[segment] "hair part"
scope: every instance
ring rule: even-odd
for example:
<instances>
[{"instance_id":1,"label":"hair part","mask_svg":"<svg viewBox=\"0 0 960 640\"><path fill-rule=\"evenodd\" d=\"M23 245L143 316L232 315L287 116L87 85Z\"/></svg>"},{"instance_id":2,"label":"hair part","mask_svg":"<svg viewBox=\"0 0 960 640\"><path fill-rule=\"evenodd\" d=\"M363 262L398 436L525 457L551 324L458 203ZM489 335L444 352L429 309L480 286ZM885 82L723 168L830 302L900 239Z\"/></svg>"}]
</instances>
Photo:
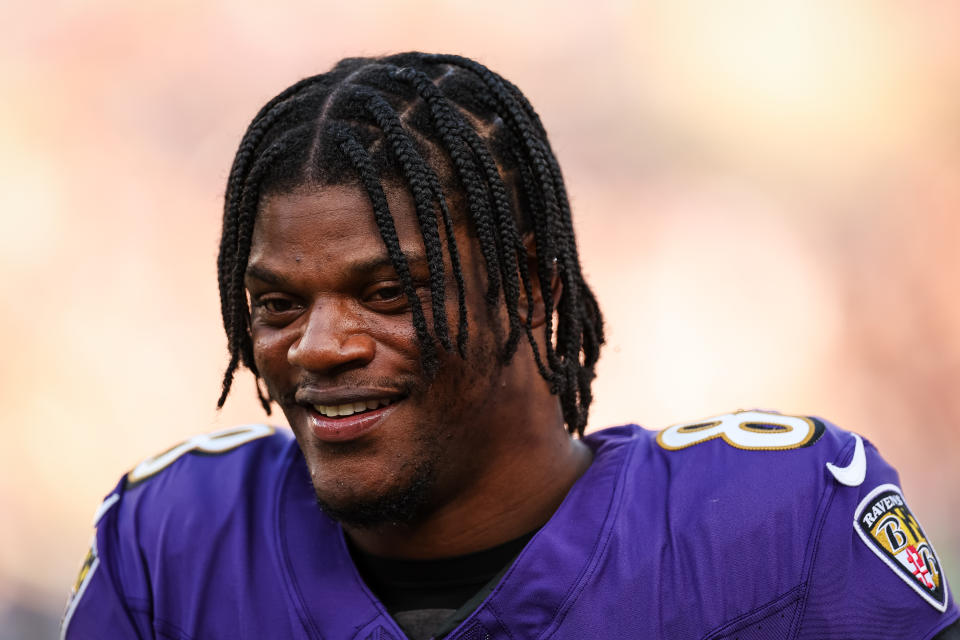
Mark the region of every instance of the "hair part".
<instances>
[{"instance_id":1,"label":"hair part","mask_svg":"<svg viewBox=\"0 0 960 640\"><path fill-rule=\"evenodd\" d=\"M262 387L254 359L244 279L257 212L265 196L291 191L304 184L361 186L369 196L379 232L409 301L424 370L432 375L438 367L438 349L466 354L469 331L462 269L448 193L462 196L464 213L484 259L487 279L486 304L492 309L504 303L509 327L500 357L507 364L524 338L531 345L538 370L559 398L568 431L582 435L587 421L596 362L604 340L602 314L581 272L568 200L560 169L538 115L517 87L475 61L460 56L406 53L378 58L347 58L330 71L299 81L268 102L253 119L240 144L228 177L218 267L222 314L230 357L217 407L224 405L237 369L245 365L256 377L258 397L269 414L270 402ZM384 191L385 184L404 184L410 191L428 262L432 328L428 323L400 245ZM532 296L534 276L540 284L546 320L543 354L534 334L532 305L521 318L519 299ZM456 285L458 315L455 339L451 334L444 303L447 297L443 238ZM533 234L537 269L530 273L524 235ZM554 276L560 279L562 294L555 301L551 286Z\"/></svg>"}]
</instances>

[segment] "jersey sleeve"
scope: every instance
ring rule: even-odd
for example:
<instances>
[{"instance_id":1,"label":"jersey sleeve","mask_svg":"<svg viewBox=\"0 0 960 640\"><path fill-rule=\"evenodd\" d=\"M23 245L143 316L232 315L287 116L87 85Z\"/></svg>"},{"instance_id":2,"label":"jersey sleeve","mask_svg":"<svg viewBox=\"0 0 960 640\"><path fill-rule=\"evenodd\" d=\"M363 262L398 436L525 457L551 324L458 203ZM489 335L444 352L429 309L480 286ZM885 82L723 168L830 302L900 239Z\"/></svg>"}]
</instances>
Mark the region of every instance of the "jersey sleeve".
<instances>
[{"instance_id":1,"label":"jersey sleeve","mask_svg":"<svg viewBox=\"0 0 960 640\"><path fill-rule=\"evenodd\" d=\"M123 480L98 508L94 521L95 535L70 596L61 625L60 640L96 640L109 637L119 640L129 640L154 637L149 620L149 600L135 597L136 590L132 585L139 585L142 594L148 589L146 569L139 560L135 541L132 537L121 535L120 513L123 508Z\"/></svg>"},{"instance_id":2,"label":"jersey sleeve","mask_svg":"<svg viewBox=\"0 0 960 640\"><path fill-rule=\"evenodd\" d=\"M844 438L835 461L822 468L826 482L822 517L811 541L811 565L806 586L806 600L799 626L798 640L821 640L825 638L893 638L929 640L957 621L958 611L935 549L903 495L898 474L880 455L873 445L848 432L834 430L825 437Z\"/></svg>"},{"instance_id":3,"label":"jersey sleeve","mask_svg":"<svg viewBox=\"0 0 960 640\"><path fill-rule=\"evenodd\" d=\"M222 531L237 531L236 523L252 504L269 504L272 484L261 480L274 477L272 465L282 465L285 458L279 454L292 444L292 436L265 425L243 425L193 437L142 461L125 475L96 512L94 539L70 599L61 626L61 640L156 638L175 640L192 637L199 618L216 616L208 580L221 552L233 557L222 565L230 566L236 554L244 554L247 547L223 544ZM257 502L248 490L250 486L260 489ZM238 534L244 541L248 530L241 527Z\"/></svg>"}]
</instances>

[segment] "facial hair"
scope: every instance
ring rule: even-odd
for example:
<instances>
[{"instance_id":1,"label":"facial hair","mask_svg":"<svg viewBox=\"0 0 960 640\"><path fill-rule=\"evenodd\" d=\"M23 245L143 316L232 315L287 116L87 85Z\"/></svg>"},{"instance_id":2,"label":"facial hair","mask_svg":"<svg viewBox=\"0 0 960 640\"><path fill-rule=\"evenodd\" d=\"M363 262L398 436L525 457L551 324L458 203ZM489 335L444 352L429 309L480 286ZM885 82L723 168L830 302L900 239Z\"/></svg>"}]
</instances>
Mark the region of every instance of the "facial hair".
<instances>
[{"instance_id":1,"label":"facial hair","mask_svg":"<svg viewBox=\"0 0 960 640\"><path fill-rule=\"evenodd\" d=\"M411 523L421 514L428 503L435 483L435 461L432 456L418 462L412 473L404 483L393 486L386 492L367 499L356 499L348 503L334 505L326 502L317 494L317 504L331 518L349 527L371 529L386 525L399 525Z\"/></svg>"}]
</instances>

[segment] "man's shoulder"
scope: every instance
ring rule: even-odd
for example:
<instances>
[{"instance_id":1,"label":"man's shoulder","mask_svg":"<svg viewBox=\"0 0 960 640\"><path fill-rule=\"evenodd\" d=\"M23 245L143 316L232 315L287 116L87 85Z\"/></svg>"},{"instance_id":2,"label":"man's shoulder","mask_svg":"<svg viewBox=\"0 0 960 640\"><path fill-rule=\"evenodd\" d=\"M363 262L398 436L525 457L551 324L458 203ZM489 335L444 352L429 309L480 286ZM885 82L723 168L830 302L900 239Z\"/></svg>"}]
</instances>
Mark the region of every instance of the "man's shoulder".
<instances>
[{"instance_id":1,"label":"man's shoulder","mask_svg":"<svg viewBox=\"0 0 960 640\"><path fill-rule=\"evenodd\" d=\"M908 637L907 628L938 628L957 615L937 554L902 492L898 475L868 440L818 417L790 416L766 411L742 411L675 425L658 432L630 426L590 434L599 461L615 459L605 451L630 451L618 483L623 495L620 522L630 544L635 544L639 531L649 548L671 550L657 561L685 578L672 595L681 600L687 592L708 593L712 584L737 597L735 611L752 611L757 607L802 608L804 624L815 637L860 637L867 628L874 637ZM872 627L862 612L883 610L887 627ZM832 629L839 619L846 626L839 636L817 630Z\"/></svg>"},{"instance_id":2,"label":"man's shoulder","mask_svg":"<svg viewBox=\"0 0 960 640\"><path fill-rule=\"evenodd\" d=\"M230 594L216 591L221 582L209 580L211 565L226 585L236 584L246 572L268 575L254 564L261 558L244 553L246 549L269 546L277 493L285 469L292 468L296 446L288 430L259 425L246 425L192 437L143 461L125 474L99 507L94 517L95 537L68 604L63 625L81 629L88 625L112 629L135 623L143 635L156 631L159 619L179 620L177 611L215 611L212 603L229 601Z\"/></svg>"},{"instance_id":3,"label":"man's shoulder","mask_svg":"<svg viewBox=\"0 0 960 640\"><path fill-rule=\"evenodd\" d=\"M658 469L669 475L671 482L716 484L721 479L728 483L773 471L780 475L800 476L860 484L865 478L857 476L866 470L859 457L852 459L859 449L879 459L875 449L867 440L822 418L812 416L790 415L764 410L742 410L731 413L676 424L656 432L633 425L609 428L588 434L587 440L598 453L625 446L635 449L633 466L649 471Z\"/></svg>"},{"instance_id":4,"label":"man's shoulder","mask_svg":"<svg viewBox=\"0 0 960 640\"><path fill-rule=\"evenodd\" d=\"M625 447L631 452L622 477L626 511L642 519L660 518L655 510L647 511L650 504L661 504L661 512L674 528L673 533L699 535L712 528L711 539L717 541L728 536L732 543L749 530L776 540L788 535L795 539L798 555L825 515L828 498L841 487L862 489L896 481L896 473L868 441L821 418L748 410L677 424L656 432L634 426L618 427L593 433L588 438L602 462L606 452Z\"/></svg>"},{"instance_id":5,"label":"man's shoulder","mask_svg":"<svg viewBox=\"0 0 960 640\"><path fill-rule=\"evenodd\" d=\"M209 522L218 516L237 512L237 508L249 509L270 501L282 469L288 465L293 439L290 431L260 424L233 427L191 437L156 455L146 458L125 474L108 498L118 503L116 512L126 525L134 526L143 534L160 530L165 523L175 520L188 527L193 522Z\"/></svg>"},{"instance_id":6,"label":"man's shoulder","mask_svg":"<svg viewBox=\"0 0 960 640\"><path fill-rule=\"evenodd\" d=\"M157 477L174 478L183 474L218 474L228 470L238 471L279 458L288 447L293 438L289 430L262 424L248 424L197 435L182 441L169 448L138 463L125 477L125 486L128 491L138 487Z\"/></svg>"}]
</instances>

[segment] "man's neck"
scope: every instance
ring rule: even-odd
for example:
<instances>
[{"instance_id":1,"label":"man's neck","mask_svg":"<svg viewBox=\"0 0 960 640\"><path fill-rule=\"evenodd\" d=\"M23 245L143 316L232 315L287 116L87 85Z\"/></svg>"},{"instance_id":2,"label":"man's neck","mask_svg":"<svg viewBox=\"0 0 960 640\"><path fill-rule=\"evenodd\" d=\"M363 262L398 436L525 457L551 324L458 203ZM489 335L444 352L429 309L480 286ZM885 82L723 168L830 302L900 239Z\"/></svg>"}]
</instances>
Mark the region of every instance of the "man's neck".
<instances>
[{"instance_id":1,"label":"man's neck","mask_svg":"<svg viewBox=\"0 0 960 640\"><path fill-rule=\"evenodd\" d=\"M572 486L592 462L592 452L584 443L567 435L561 423L557 428L532 434L525 434L522 443L507 443L496 465L491 465L490 472L481 474L466 492L457 492L455 499L439 500L426 516L410 524L388 524L373 528L344 527L346 533L354 544L365 552L384 557L407 558L439 558L456 556L490 548L523 535L545 524L557 509Z\"/></svg>"}]
</instances>

